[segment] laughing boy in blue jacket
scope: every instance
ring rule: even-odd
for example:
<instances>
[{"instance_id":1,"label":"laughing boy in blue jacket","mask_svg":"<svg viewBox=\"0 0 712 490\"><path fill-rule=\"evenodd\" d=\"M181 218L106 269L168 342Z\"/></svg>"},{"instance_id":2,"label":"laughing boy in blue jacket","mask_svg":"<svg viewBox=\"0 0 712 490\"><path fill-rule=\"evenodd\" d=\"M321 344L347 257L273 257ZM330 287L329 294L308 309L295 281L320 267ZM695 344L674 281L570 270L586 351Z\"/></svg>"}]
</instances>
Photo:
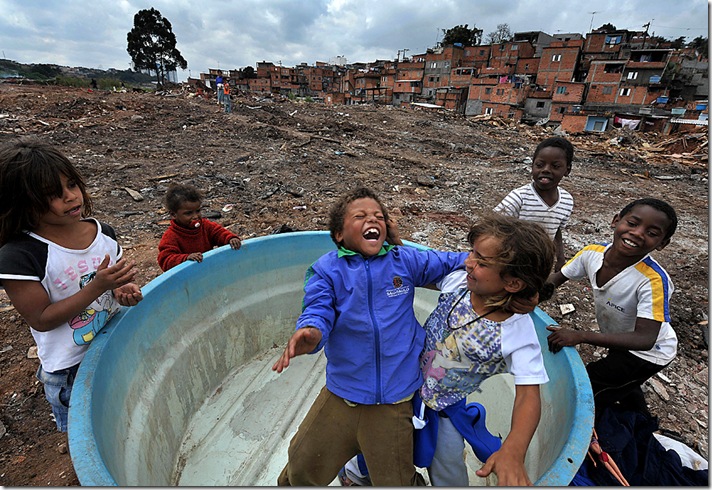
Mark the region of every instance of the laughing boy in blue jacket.
<instances>
[{"instance_id":1,"label":"laughing boy in blue jacket","mask_svg":"<svg viewBox=\"0 0 712 490\"><path fill-rule=\"evenodd\" d=\"M290 443L287 464L278 478L278 485L328 485L337 475L340 468L354 455L363 452L373 484L379 486L406 486L425 483L413 464L413 422L412 397L423 381L418 359L424 345L425 333L415 316L413 305L415 288L434 284L451 272L463 266L467 253L423 251L408 247L385 245L388 234L388 213L375 194L366 188L359 188L343 197L332 209L330 215L330 234L338 249L321 256L309 269L305 279L303 311L285 350L272 369L280 373L289 365L291 358L307 353L316 353L323 347L327 356L326 383Z\"/></svg>"}]
</instances>

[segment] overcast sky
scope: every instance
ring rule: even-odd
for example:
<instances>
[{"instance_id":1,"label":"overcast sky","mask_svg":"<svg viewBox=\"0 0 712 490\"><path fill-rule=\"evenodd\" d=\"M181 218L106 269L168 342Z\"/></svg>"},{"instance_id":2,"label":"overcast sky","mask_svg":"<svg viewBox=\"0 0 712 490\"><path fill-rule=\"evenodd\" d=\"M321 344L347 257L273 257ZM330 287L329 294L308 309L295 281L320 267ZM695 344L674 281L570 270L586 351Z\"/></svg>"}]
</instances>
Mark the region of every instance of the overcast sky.
<instances>
[{"instance_id":1,"label":"overcast sky","mask_svg":"<svg viewBox=\"0 0 712 490\"><path fill-rule=\"evenodd\" d=\"M216 2L209 0L92 0L0 0L0 50L3 58L23 63L44 63L106 69L128 69L131 61L127 51L127 33L133 28L133 17L140 10L154 7L171 22L179 50L188 63L188 70L178 72L180 80L198 76L210 68L235 69L265 61L292 67L303 62L309 65L343 56L350 63L397 58L399 50L407 49L406 56L423 53L443 38L442 30L463 24L483 30L483 37L505 22L512 32L543 31L549 34L576 32L583 34L609 22L620 29L643 30L643 25L650 22L649 33L671 39L686 36L688 41L699 36L708 37L709 17L707 0L443 0L241 0Z\"/></svg>"}]
</instances>

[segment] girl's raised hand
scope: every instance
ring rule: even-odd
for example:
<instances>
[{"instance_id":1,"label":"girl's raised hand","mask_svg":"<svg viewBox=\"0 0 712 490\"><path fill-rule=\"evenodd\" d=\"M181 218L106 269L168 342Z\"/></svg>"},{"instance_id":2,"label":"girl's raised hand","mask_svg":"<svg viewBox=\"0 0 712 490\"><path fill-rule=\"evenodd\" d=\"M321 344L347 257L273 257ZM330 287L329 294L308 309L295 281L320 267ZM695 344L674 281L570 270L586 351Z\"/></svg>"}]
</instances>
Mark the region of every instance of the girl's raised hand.
<instances>
[{"instance_id":1,"label":"girl's raised hand","mask_svg":"<svg viewBox=\"0 0 712 490\"><path fill-rule=\"evenodd\" d=\"M103 291L116 289L132 282L136 274L135 265L134 261L128 263L127 260L122 258L113 266L108 266L110 259L108 253L97 269L95 277L89 284L94 284L96 288L101 287Z\"/></svg>"}]
</instances>

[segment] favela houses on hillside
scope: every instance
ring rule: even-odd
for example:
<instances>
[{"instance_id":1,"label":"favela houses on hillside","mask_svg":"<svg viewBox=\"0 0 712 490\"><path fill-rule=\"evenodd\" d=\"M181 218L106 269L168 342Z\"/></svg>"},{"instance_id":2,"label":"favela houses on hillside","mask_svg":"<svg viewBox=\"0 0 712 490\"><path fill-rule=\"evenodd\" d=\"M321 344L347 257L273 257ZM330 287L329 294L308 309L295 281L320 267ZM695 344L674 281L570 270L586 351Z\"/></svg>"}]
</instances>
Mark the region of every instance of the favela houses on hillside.
<instances>
[{"instance_id":1,"label":"favela houses on hillside","mask_svg":"<svg viewBox=\"0 0 712 490\"><path fill-rule=\"evenodd\" d=\"M370 103L453 111L469 116L494 116L526 123L557 127L571 133L587 131L602 132L611 127L627 127L633 130L669 133L682 125L708 126L708 54L689 47L673 47L674 43L649 36L646 31L613 30L600 28L585 35L574 33L550 35L541 31L515 33L511 41L494 44L471 46L439 44L423 53L405 57L406 50L399 51L397 59L348 64L343 57L309 66L305 62L292 68L266 61L256 62L256 69L228 70L211 69L188 83L213 89L217 74L225 75L240 91L308 98L328 105Z\"/></svg>"}]
</instances>

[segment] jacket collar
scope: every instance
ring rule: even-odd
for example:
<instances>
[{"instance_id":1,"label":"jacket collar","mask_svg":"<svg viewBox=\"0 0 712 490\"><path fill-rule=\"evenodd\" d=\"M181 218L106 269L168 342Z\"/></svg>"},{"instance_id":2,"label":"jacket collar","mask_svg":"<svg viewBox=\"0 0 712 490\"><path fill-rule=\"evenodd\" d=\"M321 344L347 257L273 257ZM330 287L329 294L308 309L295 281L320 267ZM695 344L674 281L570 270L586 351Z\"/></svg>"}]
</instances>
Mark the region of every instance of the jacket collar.
<instances>
[{"instance_id":1,"label":"jacket collar","mask_svg":"<svg viewBox=\"0 0 712 490\"><path fill-rule=\"evenodd\" d=\"M338 246L338 257L341 258L346 256L350 256L361 255L360 253L353 251L341 246ZM383 245L380 251L375 255L378 256L384 255L396 246L392 245Z\"/></svg>"}]
</instances>

